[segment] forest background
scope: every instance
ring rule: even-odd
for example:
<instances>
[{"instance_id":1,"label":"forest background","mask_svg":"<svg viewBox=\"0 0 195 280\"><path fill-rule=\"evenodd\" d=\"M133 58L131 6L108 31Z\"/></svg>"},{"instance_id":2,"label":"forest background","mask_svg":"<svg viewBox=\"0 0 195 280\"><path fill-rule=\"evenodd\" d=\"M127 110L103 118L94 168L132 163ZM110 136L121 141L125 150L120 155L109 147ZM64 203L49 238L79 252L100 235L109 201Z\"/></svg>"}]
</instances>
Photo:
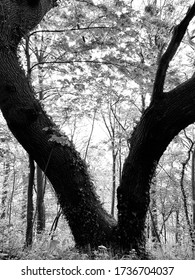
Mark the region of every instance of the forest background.
<instances>
[{"instance_id":1,"label":"forest background","mask_svg":"<svg viewBox=\"0 0 195 280\"><path fill-rule=\"evenodd\" d=\"M106 210L117 218L116 190L121 180L123 164L129 149L128 140L141 116L149 104L158 63L172 35L173 28L185 15L188 7L194 1L171 1L167 0L157 1L78 1L63 1L45 16L39 26L22 41L19 52L21 63L27 74L29 80L45 110L74 143L81 156L87 163L97 191ZM0 220L0 251L3 256L34 259L41 258L51 259L62 258L73 259L90 258L89 253L80 253L74 249L74 240L63 216L51 185L40 169L26 153L11 134L1 115L0 138ZM158 258L173 258L186 259L193 258L192 237L192 194L193 180L192 171L194 156L194 144L195 138L194 125L190 125L173 139L160 161L151 187L151 199L146 225L147 247ZM166 80L166 90L168 91L191 77L194 73L195 26L193 20L174 59L171 63ZM97 259L112 257L106 248L101 248L93 253ZM52 140L63 144L66 139L54 136ZM31 180L35 167L35 179Z\"/></svg>"}]
</instances>

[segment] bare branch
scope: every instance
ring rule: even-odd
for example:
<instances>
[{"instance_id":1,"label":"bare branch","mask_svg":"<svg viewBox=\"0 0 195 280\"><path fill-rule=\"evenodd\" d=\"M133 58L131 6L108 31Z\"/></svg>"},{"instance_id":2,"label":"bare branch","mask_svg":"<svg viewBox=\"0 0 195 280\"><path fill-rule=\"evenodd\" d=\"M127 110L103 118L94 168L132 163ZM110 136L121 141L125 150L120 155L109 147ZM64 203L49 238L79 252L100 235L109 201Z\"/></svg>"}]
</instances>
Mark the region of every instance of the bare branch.
<instances>
[{"instance_id":1,"label":"bare branch","mask_svg":"<svg viewBox=\"0 0 195 280\"><path fill-rule=\"evenodd\" d=\"M163 91L166 74L170 62L173 58L183 38L189 24L192 19L195 15L195 3L194 3L187 13L183 20L176 26L175 27L173 31L173 35L171 40L165 52L162 56L160 60L155 79L152 97L152 102L156 101L162 98Z\"/></svg>"},{"instance_id":2,"label":"bare branch","mask_svg":"<svg viewBox=\"0 0 195 280\"><path fill-rule=\"evenodd\" d=\"M78 29L79 28L63 29L50 29L52 30L46 29L38 30L34 31L30 34L28 35L31 36L32 36L38 33L61 33L77 31L90 30L101 29L113 29L117 27L113 26L95 26L91 27L87 26L88 27L81 27Z\"/></svg>"},{"instance_id":3,"label":"bare branch","mask_svg":"<svg viewBox=\"0 0 195 280\"><path fill-rule=\"evenodd\" d=\"M92 123L91 130L88 141L87 140L87 144L85 152L84 160L86 161L89 148L89 147L91 140L94 129L95 121L97 111L98 110L94 109L94 113Z\"/></svg>"}]
</instances>

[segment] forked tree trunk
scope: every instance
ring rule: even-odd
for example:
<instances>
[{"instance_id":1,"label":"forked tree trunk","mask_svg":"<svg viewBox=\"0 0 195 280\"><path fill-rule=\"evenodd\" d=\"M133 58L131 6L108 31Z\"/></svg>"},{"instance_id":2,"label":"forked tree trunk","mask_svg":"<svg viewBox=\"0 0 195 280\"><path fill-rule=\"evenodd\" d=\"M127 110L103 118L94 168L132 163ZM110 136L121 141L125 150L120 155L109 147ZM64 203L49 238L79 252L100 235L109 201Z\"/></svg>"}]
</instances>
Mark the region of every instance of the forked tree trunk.
<instances>
[{"instance_id":1,"label":"forked tree trunk","mask_svg":"<svg viewBox=\"0 0 195 280\"><path fill-rule=\"evenodd\" d=\"M40 0L42 5L31 7L27 5L27 1L2 0L0 7L0 28L1 32L0 43L0 107L10 129L19 142L37 163L52 183L64 214L68 221L77 245L83 247L88 245L92 247L111 244L127 251L133 248L139 251L145 244L144 232L145 220L149 202L149 192L150 182L159 159L174 136L178 134L180 130L195 121L195 77L171 92L161 94L161 98L153 98L151 104L142 117L134 132L130 141L131 146L129 154L125 162L120 186L118 190L118 224L103 208L97 196L87 171L86 165L67 137L59 132L55 125L43 110L38 102L34 97L34 93L20 67L16 53L16 48L21 36L37 25L49 8L49 0ZM155 86L155 96L159 94ZM162 70L162 82L165 74ZM6 21L4 15L7 15Z\"/></svg>"}]
</instances>

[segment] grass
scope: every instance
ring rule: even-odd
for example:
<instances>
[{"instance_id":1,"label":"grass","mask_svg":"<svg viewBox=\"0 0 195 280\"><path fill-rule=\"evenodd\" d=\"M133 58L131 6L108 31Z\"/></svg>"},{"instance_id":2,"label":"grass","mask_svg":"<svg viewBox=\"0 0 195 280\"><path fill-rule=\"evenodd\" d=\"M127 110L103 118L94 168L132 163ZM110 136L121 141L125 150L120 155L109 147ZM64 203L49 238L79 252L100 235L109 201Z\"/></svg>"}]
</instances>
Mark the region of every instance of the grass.
<instances>
[{"instance_id":1,"label":"grass","mask_svg":"<svg viewBox=\"0 0 195 280\"><path fill-rule=\"evenodd\" d=\"M37 234L33 242L31 248L24 248L24 232L21 231L20 225L14 228L7 228L5 225L1 224L0 229L0 259L9 259L32 260L102 260L125 259L139 259L135 251L132 250L129 254L123 255L114 255L112 251L108 249L103 246L99 246L97 250L92 251L89 249L84 252L79 251L74 247L74 243L73 238L70 232L64 233L64 231L57 233L59 234L54 235L52 241L47 232L39 236ZM150 259L163 260L188 260L193 259L191 247L190 247L188 242L182 245L168 244L159 246L149 242L147 244L147 250L150 254Z\"/></svg>"}]
</instances>

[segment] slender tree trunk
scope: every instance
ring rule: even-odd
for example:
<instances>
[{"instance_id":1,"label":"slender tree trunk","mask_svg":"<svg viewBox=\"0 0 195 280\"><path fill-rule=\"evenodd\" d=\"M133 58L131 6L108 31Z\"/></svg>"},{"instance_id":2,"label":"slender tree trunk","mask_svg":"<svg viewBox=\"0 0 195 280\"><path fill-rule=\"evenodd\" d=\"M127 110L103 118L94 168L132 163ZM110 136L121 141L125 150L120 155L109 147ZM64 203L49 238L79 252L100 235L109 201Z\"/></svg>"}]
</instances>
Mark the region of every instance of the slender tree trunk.
<instances>
[{"instance_id":1,"label":"slender tree trunk","mask_svg":"<svg viewBox=\"0 0 195 280\"><path fill-rule=\"evenodd\" d=\"M34 177L35 169L33 157L29 156L29 177L28 187L27 200L27 222L26 235L26 239L25 246L27 247L32 245L33 239L33 213L34 209L33 204L33 193L34 181Z\"/></svg>"},{"instance_id":2,"label":"slender tree trunk","mask_svg":"<svg viewBox=\"0 0 195 280\"><path fill-rule=\"evenodd\" d=\"M37 232L38 234L42 233L45 229L45 213L44 196L45 190L43 182L43 177L44 175L42 171L38 165L36 166L37 176L37 200L36 204L37 218Z\"/></svg>"},{"instance_id":3,"label":"slender tree trunk","mask_svg":"<svg viewBox=\"0 0 195 280\"><path fill-rule=\"evenodd\" d=\"M192 159L192 247L193 259L195 259L195 149L193 150Z\"/></svg>"},{"instance_id":4,"label":"slender tree trunk","mask_svg":"<svg viewBox=\"0 0 195 280\"><path fill-rule=\"evenodd\" d=\"M11 225L12 213L12 204L14 196L15 189L15 185L16 173L14 167L13 169L13 180L12 189L9 201L9 205L8 218L8 222L9 226Z\"/></svg>"},{"instance_id":5,"label":"slender tree trunk","mask_svg":"<svg viewBox=\"0 0 195 280\"><path fill-rule=\"evenodd\" d=\"M119 166L119 172L118 170L119 174L119 185L121 183L122 175L122 142L121 137L120 135L119 144L118 156Z\"/></svg>"},{"instance_id":6,"label":"slender tree trunk","mask_svg":"<svg viewBox=\"0 0 195 280\"><path fill-rule=\"evenodd\" d=\"M116 158L117 154L115 154L115 147L113 144L112 151L112 194L111 209L111 214L114 218L115 201L116 191Z\"/></svg>"},{"instance_id":7,"label":"slender tree trunk","mask_svg":"<svg viewBox=\"0 0 195 280\"><path fill-rule=\"evenodd\" d=\"M4 163L4 176L2 192L2 196L1 203L2 209L1 218L5 218L6 216L6 209L8 190L8 180L10 169L10 165L8 160L6 158L6 161Z\"/></svg>"},{"instance_id":8,"label":"slender tree trunk","mask_svg":"<svg viewBox=\"0 0 195 280\"><path fill-rule=\"evenodd\" d=\"M92 136L94 130L95 122L96 114L97 112L95 108L94 113L92 123L90 134L88 139L85 152L84 157L85 162L87 160L88 152Z\"/></svg>"},{"instance_id":9,"label":"slender tree trunk","mask_svg":"<svg viewBox=\"0 0 195 280\"><path fill-rule=\"evenodd\" d=\"M21 209L22 207L21 219L22 219L24 224L26 225L27 209L27 200L28 184L28 179L25 173L24 175L23 173L22 178L22 186L23 184L22 193L22 205Z\"/></svg>"},{"instance_id":10,"label":"slender tree trunk","mask_svg":"<svg viewBox=\"0 0 195 280\"><path fill-rule=\"evenodd\" d=\"M166 245L167 241L167 232L166 227L166 223L163 219L164 227L164 242ZM163 218L164 218L164 217L163 216Z\"/></svg>"},{"instance_id":11,"label":"slender tree trunk","mask_svg":"<svg viewBox=\"0 0 195 280\"><path fill-rule=\"evenodd\" d=\"M45 188L43 182L43 174L41 169L37 164L36 168L36 172L37 178L36 177L37 187L37 197L36 204L37 224L37 233L40 234L45 228L45 209L44 200ZM44 61L43 54L44 52L41 46L40 53L39 52L38 48L36 48L36 55L38 62L38 73L39 93L39 100L42 101L43 99L43 69L42 64ZM30 36L26 36L25 45L25 51L27 66L27 77L30 85L32 86L32 74L31 69L30 48ZM29 186L29 192L32 193L32 191L31 180L29 180L30 185ZM30 172L34 172L34 168L30 168ZM30 160L30 167L32 163ZM34 179L34 175L32 175L33 177Z\"/></svg>"},{"instance_id":12,"label":"slender tree trunk","mask_svg":"<svg viewBox=\"0 0 195 280\"><path fill-rule=\"evenodd\" d=\"M118 149L116 146L116 127L117 129L116 122L116 118L115 120L116 112L116 102L113 106L112 104L111 100L108 105L108 124L105 117L103 113L102 116L102 117L107 130L110 137L111 144L112 158L112 187L111 206L111 214L114 218L115 199L116 193L116 159L118 151ZM113 110L112 106L113 107L115 108Z\"/></svg>"},{"instance_id":13,"label":"slender tree trunk","mask_svg":"<svg viewBox=\"0 0 195 280\"><path fill-rule=\"evenodd\" d=\"M156 194L156 186L157 188L155 181L152 185L151 190L151 201L150 205L151 205L150 211L151 217L151 233L152 241L154 244L155 247L156 245L156 243L161 241L158 233L158 222L157 211Z\"/></svg>"},{"instance_id":14,"label":"slender tree trunk","mask_svg":"<svg viewBox=\"0 0 195 280\"><path fill-rule=\"evenodd\" d=\"M181 191L182 195L183 205L186 221L189 234L193 245L194 240L193 239L193 231L192 226L189 215L188 206L187 196L185 188L184 180L185 176L185 170L188 163L190 159L191 154L194 144L192 140L190 139L191 144L189 149L188 151L188 155L186 159L182 164L182 168L180 182Z\"/></svg>"},{"instance_id":15,"label":"slender tree trunk","mask_svg":"<svg viewBox=\"0 0 195 280\"><path fill-rule=\"evenodd\" d=\"M42 233L45 229L45 208L44 199L46 184L46 179L45 181L45 185L43 178L44 178L44 174L39 166L37 164L36 168L37 176L37 197L36 206L37 212L37 232L38 234ZM41 64L39 64L38 67L38 71L39 91L39 100L42 101L43 99L43 69ZM43 60L41 55L40 54L38 61L39 59L38 63L43 63ZM39 51L42 53L42 50Z\"/></svg>"},{"instance_id":16,"label":"slender tree trunk","mask_svg":"<svg viewBox=\"0 0 195 280\"><path fill-rule=\"evenodd\" d=\"M180 228L179 213L179 209L177 209L175 213L176 222L176 226L175 239L175 243L180 245L181 241L180 236Z\"/></svg>"}]
</instances>

